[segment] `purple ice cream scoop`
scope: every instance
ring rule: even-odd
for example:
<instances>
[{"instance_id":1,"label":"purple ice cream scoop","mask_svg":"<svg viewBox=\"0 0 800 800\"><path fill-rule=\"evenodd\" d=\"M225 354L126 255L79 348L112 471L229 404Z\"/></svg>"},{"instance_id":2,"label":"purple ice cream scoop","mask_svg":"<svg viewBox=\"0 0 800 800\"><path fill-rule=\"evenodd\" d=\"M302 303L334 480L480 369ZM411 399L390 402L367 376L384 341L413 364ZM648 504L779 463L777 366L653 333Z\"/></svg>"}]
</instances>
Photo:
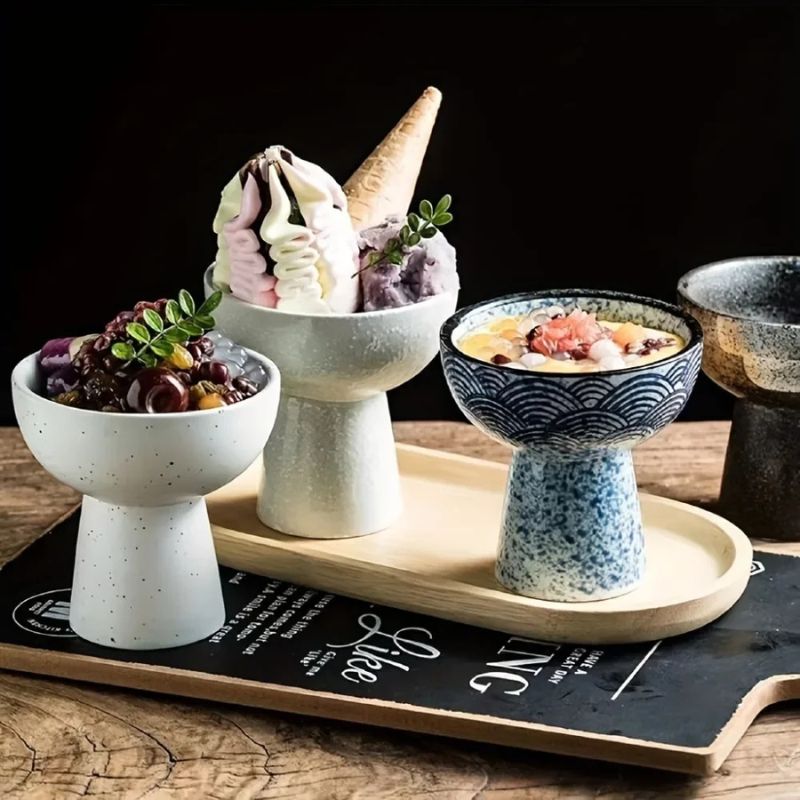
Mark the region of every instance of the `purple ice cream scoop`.
<instances>
[{"instance_id":1,"label":"purple ice cream scoop","mask_svg":"<svg viewBox=\"0 0 800 800\"><path fill-rule=\"evenodd\" d=\"M359 235L360 273L363 295L363 311L370 311L396 307L415 303L437 294L458 291L459 281L456 269L456 252L440 231L431 239L424 239L417 245L406 249L402 265L398 265L382 262L372 268L368 266L372 253L383 250L390 240L397 237L405 221L395 217L388 217L383 224L363 230Z\"/></svg>"}]
</instances>

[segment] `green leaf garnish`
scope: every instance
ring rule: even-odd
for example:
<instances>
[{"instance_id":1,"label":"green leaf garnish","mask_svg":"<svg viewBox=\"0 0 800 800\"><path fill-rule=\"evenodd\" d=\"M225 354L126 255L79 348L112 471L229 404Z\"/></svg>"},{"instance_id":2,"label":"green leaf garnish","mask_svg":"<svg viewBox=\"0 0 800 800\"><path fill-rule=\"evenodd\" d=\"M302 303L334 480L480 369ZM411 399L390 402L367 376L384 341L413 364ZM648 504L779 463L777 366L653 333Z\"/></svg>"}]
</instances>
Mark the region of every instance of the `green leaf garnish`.
<instances>
[{"instance_id":1,"label":"green leaf garnish","mask_svg":"<svg viewBox=\"0 0 800 800\"><path fill-rule=\"evenodd\" d=\"M221 303L223 295L221 291L215 291L206 299L197 311L197 316L202 315L210 315Z\"/></svg>"},{"instance_id":2,"label":"green leaf garnish","mask_svg":"<svg viewBox=\"0 0 800 800\"><path fill-rule=\"evenodd\" d=\"M180 307L186 315L191 317L195 312L195 303L190 293L184 289L181 289L179 293L179 301Z\"/></svg>"},{"instance_id":3,"label":"green leaf garnish","mask_svg":"<svg viewBox=\"0 0 800 800\"><path fill-rule=\"evenodd\" d=\"M222 292L214 292L195 312L196 304L187 290L180 290L178 300L169 300L164 308L164 318L154 309L144 309L140 314L146 325L139 322L131 322L126 325L126 332L131 341L118 341L113 344L112 349L114 356L126 362L125 367L135 360L146 367L155 366L160 359L167 358L173 354L176 345L182 344L196 337L200 337L216 325L211 313L222 300ZM167 321L171 325L165 325L165 316Z\"/></svg>"},{"instance_id":4,"label":"green leaf garnish","mask_svg":"<svg viewBox=\"0 0 800 800\"><path fill-rule=\"evenodd\" d=\"M377 251L370 254L366 265L357 271L352 277L369 268L385 263L402 266L406 250L419 244L422 239L429 239L435 236L441 227L452 221L453 215L448 211L452 202L452 195L446 194L438 202L435 208L429 200L423 200L419 205L418 214L413 212L409 213L404 224L395 238L389 240L382 251Z\"/></svg>"},{"instance_id":5,"label":"green leaf garnish","mask_svg":"<svg viewBox=\"0 0 800 800\"><path fill-rule=\"evenodd\" d=\"M151 338L149 332L145 326L137 322L131 322L126 325L126 331L134 340L144 343L149 343Z\"/></svg>"},{"instance_id":6,"label":"green leaf garnish","mask_svg":"<svg viewBox=\"0 0 800 800\"><path fill-rule=\"evenodd\" d=\"M154 331L158 333L162 332L164 328L164 322L161 316L155 311L151 309L146 309L142 312L145 323Z\"/></svg>"},{"instance_id":7,"label":"green leaf garnish","mask_svg":"<svg viewBox=\"0 0 800 800\"><path fill-rule=\"evenodd\" d=\"M439 201L436 206L434 212L433 216L438 217L442 214L448 210L452 202L452 196L449 194L445 194Z\"/></svg>"},{"instance_id":8,"label":"green leaf garnish","mask_svg":"<svg viewBox=\"0 0 800 800\"><path fill-rule=\"evenodd\" d=\"M447 224L453 220L453 215L448 212L443 212L435 216L433 220L433 224L438 228L443 226Z\"/></svg>"},{"instance_id":9,"label":"green leaf garnish","mask_svg":"<svg viewBox=\"0 0 800 800\"><path fill-rule=\"evenodd\" d=\"M128 342L115 342L111 348L112 355L117 358L124 361L128 361L135 356L135 348Z\"/></svg>"},{"instance_id":10,"label":"green leaf garnish","mask_svg":"<svg viewBox=\"0 0 800 800\"><path fill-rule=\"evenodd\" d=\"M195 322L205 329L209 329L213 328L214 324L214 319L210 315L199 312L195 314L194 319Z\"/></svg>"},{"instance_id":11,"label":"green leaf garnish","mask_svg":"<svg viewBox=\"0 0 800 800\"><path fill-rule=\"evenodd\" d=\"M150 344L150 350L156 355L162 358L169 357L174 352L174 345L168 341L164 337Z\"/></svg>"},{"instance_id":12,"label":"green leaf garnish","mask_svg":"<svg viewBox=\"0 0 800 800\"><path fill-rule=\"evenodd\" d=\"M172 343L181 344L187 341L191 336L186 332L177 327L168 328L164 333L164 339Z\"/></svg>"},{"instance_id":13,"label":"green leaf garnish","mask_svg":"<svg viewBox=\"0 0 800 800\"><path fill-rule=\"evenodd\" d=\"M165 313L168 321L173 324L177 324L182 317L180 307L177 301L170 299L166 306Z\"/></svg>"},{"instance_id":14,"label":"green leaf garnish","mask_svg":"<svg viewBox=\"0 0 800 800\"><path fill-rule=\"evenodd\" d=\"M203 332L204 332L203 327L192 320L187 319L180 322L177 327L191 336L202 336Z\"/></svg>"}]
</instances>

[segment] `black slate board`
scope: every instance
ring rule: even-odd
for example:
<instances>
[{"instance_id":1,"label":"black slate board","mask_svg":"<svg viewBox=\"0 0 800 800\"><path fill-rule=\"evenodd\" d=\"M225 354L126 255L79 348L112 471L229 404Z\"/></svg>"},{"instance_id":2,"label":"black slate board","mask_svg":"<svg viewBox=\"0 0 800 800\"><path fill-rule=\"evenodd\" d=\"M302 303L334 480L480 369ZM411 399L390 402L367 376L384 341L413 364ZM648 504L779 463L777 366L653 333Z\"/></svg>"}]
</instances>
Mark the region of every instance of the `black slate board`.
<instances>
[{"instance_id":1,"label":"black slate board","mask_svg":"<svg viewBox=\"0 0 800 800\"><path fill-rule=\"evenodd\" d=\"M334 717L693 772L715 770L761 708L777 700L800 696L800 558L756 552L749 587L735 607L713 624L700 631L658 643L604 647L560 645L526 639L379 606L220 567L229 623L207 641L171 650L127 652L96 646L77 638L68 627L68 602L78 518L77 511L35 542L0 571L0 666L9 668Z\"/></svg>"}]
</instances>

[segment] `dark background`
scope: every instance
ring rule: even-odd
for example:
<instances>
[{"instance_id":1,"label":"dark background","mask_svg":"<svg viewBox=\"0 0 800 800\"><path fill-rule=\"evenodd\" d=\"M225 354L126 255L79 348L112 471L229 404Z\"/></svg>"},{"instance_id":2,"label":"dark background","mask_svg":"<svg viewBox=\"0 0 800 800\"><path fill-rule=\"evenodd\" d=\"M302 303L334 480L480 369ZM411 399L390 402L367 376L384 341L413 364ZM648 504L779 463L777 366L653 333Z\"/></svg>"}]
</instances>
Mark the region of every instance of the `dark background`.
<instances>
[{"instance_id":1,"label":"dark background","mask_svg":"<svg viewBox=\"0 0 800 800\"><path fill-rule=\"evenodd\" d=\"M677 278L690 267L729 256L799 252L798 153L799 15L796 3L736 5L558 5L462 7L295 6L293 11L217 10L172 6L104 11L38 9L4 15L4 274L12 280L4 298L4 369L51 337L89 332L139 299L174 295L181 286L201 294L201 275L216 251L211 226L221 188L250 153L280 142L344 181L429 83L443 90L444 101L418 187L418 198L453 193L455 218L447 234L458 250L463 304L518 290L576 286L621 289L672 300ZM391 397L396 418L460 418L435 363ZM683 417L720 418L730 413L730 398L703 378ZM4 383L0 422L14 421Z\"/></svg>"}]
</instances>

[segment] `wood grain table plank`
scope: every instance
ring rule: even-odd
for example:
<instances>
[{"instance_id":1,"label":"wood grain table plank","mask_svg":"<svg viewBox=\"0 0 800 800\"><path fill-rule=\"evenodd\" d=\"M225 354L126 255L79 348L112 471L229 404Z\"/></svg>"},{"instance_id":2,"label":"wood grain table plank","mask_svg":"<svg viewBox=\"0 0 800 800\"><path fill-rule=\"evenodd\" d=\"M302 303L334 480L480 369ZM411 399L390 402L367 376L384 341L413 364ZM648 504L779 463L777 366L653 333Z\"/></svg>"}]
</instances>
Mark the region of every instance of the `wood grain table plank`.
<instances>
[{"instance_id":1,"label":"wood grain table plank","mask_svg":"<svg viewBox=\"0 0 800 800\"><path fill-rule=\"evenodd\" d=\"M0 796L7 798L203 798L397 798L432 797L444 800L527 798L534 800L648 800L652 798L718 798L796 800L800 795L800 714L795 703L772 709L757 720L719 773L709 778L694 778L648 770L259 711L206 702L175 699L0 672ZM640 485L648 491L712 507L717 496L728 423L684 423L673 425L634 453ZM77 501L77 494L55 482L34 462L15 429L2 429L0 439L0 564L6 561ZM399 441L507 462L510 452L464 423L399 423L394 427ZM800 553L800 544L772 544L770 550Z\"/></svg>"}]
</instances>

